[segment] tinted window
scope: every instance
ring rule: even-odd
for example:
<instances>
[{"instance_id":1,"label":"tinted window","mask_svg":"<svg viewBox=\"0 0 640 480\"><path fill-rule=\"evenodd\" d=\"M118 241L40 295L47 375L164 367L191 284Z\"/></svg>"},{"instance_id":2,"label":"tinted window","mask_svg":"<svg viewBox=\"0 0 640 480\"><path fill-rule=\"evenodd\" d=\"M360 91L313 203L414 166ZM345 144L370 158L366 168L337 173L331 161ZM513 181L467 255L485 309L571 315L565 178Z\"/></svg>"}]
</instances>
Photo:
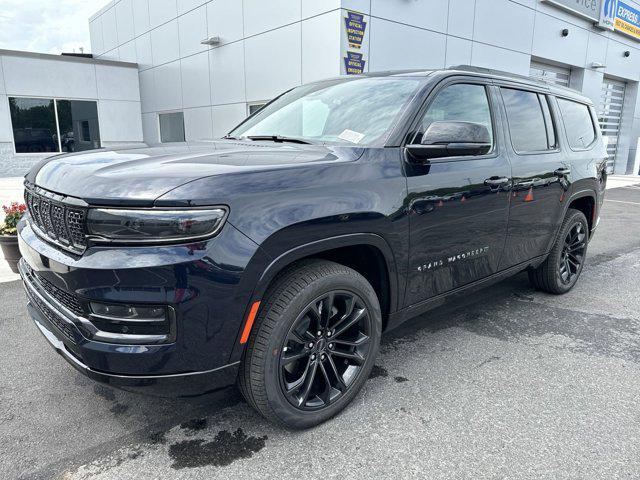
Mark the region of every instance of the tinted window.
<instances>
[{"instance_id":1,"label":"tinted window","mask_svg":"<svg viewBox=\"0 0 640 480\"><path fill-rule=\"evenodd\" d=\"M99 130L97 106L96 102L88 101L82 101L56 100L57 105L60 135L62 150L65 152L81 151L100 148L100 135Z\"/></svg>"},{"instance_id":2,"label":"tinted window","mask_svg":"<svg viewBox=\"0 0 640 480\"><path fill-rule=\"evenodd\" d=\"M547 135L547 128L540 99L538 93L512 89L502 88L501 90L507 114L510 134L512 143L516 152L528 152L543 151L549 149L549 143Z\"/></svg>"},{"instance_id":3,"label":"tinted window","mask_svg":"<svg viewBox=\"0 0 640 480\"><path fill-rule=\"evenodd\" d=\"M596 135L592 117L588 106L564 99L558 99L558 102L567 134L569 145L573 148L586 148L594 142Z\"/></svg>"},{"instance_id":4,"label":"tinted window","mask_svg":"<svg viewBox=\"0 0 640 480\"><path fill-rule=\"evenodd\" d=\"M10 110L16 153L47 152L59 152L55 114L54 101L50 99L20 98L9 98Z\"/></svg>"},{"instance_id":5,"label":"tinted window","mask_svg":"<svg viewBox=\"0 0 640 480\"><path fill-rule=\"evenodd\" d=\"M413 143L420 143L422 133L424 133L430 124L437 121L462 121L482 124L488 128L493 143L493 132L490 108L485 87L481 85L463 84L456 84L446 88L437 94L435 98L428 108L420 128L420 133Z\"/></svg>"},{"instance_id":6,"label":"tinted window","mask_svg":"<svg viewBox=\"0 0 640 480\"><path fill-rule=\"evenodd\" d=\"M184 142L185 140L184 117L182 112L169 113L159 114L160 132L161 143L178 142Z\"/></svg>"}]
</instances>

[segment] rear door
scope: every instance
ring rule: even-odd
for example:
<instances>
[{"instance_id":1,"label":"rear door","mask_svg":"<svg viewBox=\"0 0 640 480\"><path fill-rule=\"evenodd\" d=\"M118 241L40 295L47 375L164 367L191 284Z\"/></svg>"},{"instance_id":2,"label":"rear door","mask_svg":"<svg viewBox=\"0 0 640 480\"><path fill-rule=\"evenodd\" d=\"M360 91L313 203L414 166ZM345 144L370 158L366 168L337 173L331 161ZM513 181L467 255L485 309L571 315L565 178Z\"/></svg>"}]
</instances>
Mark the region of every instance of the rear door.
<instances>
[{"instance_id":1,"label":"rear door","mask_svg":"<svg viewBox=\"0 0 640 480\"><path fill-rule=\"evenodd\" d=\"M495 108L495 100L489 80L471 79L451 79L442 84L431 94L415 128L415 136L410 143L420 143L422 135L433 121L462 121L484 124L492 135L493 149L485 155L431 159L423 166L407 163L408 205L410 216L410 251L408 285L405 304L409 306L483 278L496 272L504 245L508 219L509 197L509 186L511 171L503 137L500 117Z\"/></svg>"},{"instance_id":2,"label":"rear door","mask_svg":"<svg viewBox=\"0 0 640 480\"><path fill-rule=\"evenodd\" d=\"M503 102L502 109L507 128L509 142L508 150L513 172L510 213L507 240L499 269L505 269L547 253L562 216L570 172L570 167L561 148L557 127L558 117L553 99L545 93L503 85L498 88Z\"/></svg>"}]
</instances>

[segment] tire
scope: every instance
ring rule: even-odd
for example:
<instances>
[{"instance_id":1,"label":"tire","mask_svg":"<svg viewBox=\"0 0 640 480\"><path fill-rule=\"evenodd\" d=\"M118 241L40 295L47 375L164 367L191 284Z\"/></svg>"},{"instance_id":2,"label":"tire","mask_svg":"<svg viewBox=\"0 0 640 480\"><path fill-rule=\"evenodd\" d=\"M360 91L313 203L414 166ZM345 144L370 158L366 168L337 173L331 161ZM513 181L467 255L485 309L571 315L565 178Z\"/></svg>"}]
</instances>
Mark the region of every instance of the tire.
<instances>
[{"instance_id":1,"label":"tire","mask_svg":"<svg viewBox=\"0 0 640 480\"><path fill-rule=\"evenodd\" d=\"M581 211L569 208L552 249L546 260L538 267L528 271L530 281L536 289L553 294L560 295L569 292L577 282L584 266L589 238L589 228L587 219Z\"/></svg>"},{"instance_id":2,"label":"tire","mask_svg":"<svg viewBox=\"0 0 640 480\"><path fill-rule=\"evenodd\" d=\"M353 400L371 373L379 348L382 322L379 301L374 290L364 277L351 268L326 260L304 260L279 275L264 296L243 356L238 381L240 389L247 402L268 420L293 429L311 428L335 416ZM299 388L291 387L300 383L300 379L304 380ZM345 353L353 358L344 358Z\"/></svg>"}]
</instances>

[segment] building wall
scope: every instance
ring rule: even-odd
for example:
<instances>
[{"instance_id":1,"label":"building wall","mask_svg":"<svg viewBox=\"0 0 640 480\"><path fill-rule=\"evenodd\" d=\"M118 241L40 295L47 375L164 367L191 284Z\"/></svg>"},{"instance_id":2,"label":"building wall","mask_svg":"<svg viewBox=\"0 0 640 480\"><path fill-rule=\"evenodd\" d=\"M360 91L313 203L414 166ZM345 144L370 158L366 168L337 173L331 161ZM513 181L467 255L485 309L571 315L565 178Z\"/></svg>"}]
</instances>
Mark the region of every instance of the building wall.
<instances>
[{"instance_id":1,"label":"building wall","mask_svg":"<svg viewBox=\"0 0 640 480\"><path fill-rule=\"evenodd\" d=\"M74 57L59 56L0 50L0 177L24 175L34 163L51 154L15 154L12 127L9 109L9 97L34 97L76 100L91 100L97 102L101 140L103 145L137 142L143 142L141 119L140 97L137 66L133 64L118 63Z\"/></svg>"},{"instance_id":2,"label":"building wall","mask_svg":"<svg viewBox=\"0 0 640 480\"><path fill-rule=\"evenodd\" d=\"M212 0L113 0L89 20L93 53L102 58L135 62L139 63L144 133L146 141L158 142L157 112L184 109L187 141L220 136L245 117L248 103L268 100L290 87L316 79L338 75L341 70L341 35L345 8L367 14L366 50L368 55L365 71L416 68L439 68L461 64L468 64L528 75L532 59L572 67L572 87L582 90L599 105L603 75L628 81L622 136L615 165L618 172L637 171L640 166L636 157L640 120L637 83L640 79L640 43L619 33L596 29L592 23L540 0ZM213 48L199 42L209 36L219 36L222 44ZM607 65L604 69L592 68L593 63ZM569 36L560 36L563 29L569 29Z\"/></svg>"}]
</instances>

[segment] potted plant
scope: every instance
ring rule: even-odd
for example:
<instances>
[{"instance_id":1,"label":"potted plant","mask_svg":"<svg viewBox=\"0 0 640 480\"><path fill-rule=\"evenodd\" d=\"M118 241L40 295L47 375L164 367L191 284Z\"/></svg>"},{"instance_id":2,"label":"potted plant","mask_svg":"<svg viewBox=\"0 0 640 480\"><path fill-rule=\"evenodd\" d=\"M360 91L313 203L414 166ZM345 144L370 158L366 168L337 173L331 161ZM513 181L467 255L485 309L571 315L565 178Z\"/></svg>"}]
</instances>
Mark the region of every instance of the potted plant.
<instances>
[{"instance_id":1,"label":"potted plant","mask_svg":"<svg viewBox=\"0 0 640 480\"><path fill-rule=\"evenodd\" d=\"M4 258L8 263L10 268L14 273L18 273L18 262L21 256L19 250L17 232L17 224L26 211L26 205L14 202L7 206L3 206L5 217L3 223L0 223L0 245Z\"/></svg>"}]
</instances>

